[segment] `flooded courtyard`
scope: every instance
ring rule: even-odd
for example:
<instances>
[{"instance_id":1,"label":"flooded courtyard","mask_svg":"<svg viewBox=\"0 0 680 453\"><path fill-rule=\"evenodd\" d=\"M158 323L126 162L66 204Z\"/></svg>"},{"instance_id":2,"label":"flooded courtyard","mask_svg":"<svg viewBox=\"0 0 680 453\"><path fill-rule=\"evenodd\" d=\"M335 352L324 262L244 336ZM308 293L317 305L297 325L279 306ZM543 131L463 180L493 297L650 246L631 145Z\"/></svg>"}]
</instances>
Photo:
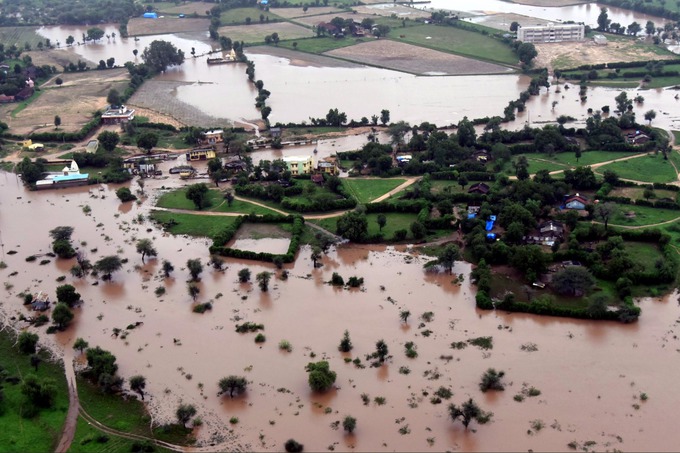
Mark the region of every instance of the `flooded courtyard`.
<instances>
[{"instance_id":1,"label":"flooded courtyard","mask_svg":"<svg viewBox=\"0 0 680 453\"><path fill-rule=\"evenodd\" d=\"M54 291L59 284L72 283L85 300L69 330L51 337L38 328L42 341L63 352L67 365L78 355L70 347L77 336L111 351L118 359L120 375L126 378L140 373L147 378L148 404L156 422L172 421L179 401L194 404L205 424L196 431L200 444L216 444L214 450L235 449L280 450L284 441L293 436L310 451L358 449L374 451L525 450L564 451L570 441L600 449L673 451L680 440L659 421L672 419L678 394L673 379L679 371L677 327L680 317L676 295L639 301L644 311L638 323L630 325L479 311L475 307L468 264L458 263L453 272L464 275L463 284L453 284L451 274L425 274L422 265L430 259L411 251L387 247L343 246L328 252L321 268L313 268L309 249L303 248L294 264L287 265L288 279L272 278L269 291L263 294L254 283L238 283L237 271L247 267L255 274L264 271L279 273L273 266L229 259L225 271L203 270L197 302L213 301L213 309L203 314L192 313L193 302L186 289L188 258L208 263L208 240L169 236L145 219L151 203L121 205L111 189L98 186L37 193L26 192L13 174L0 174L0 228L6 269L0 270L7 295L0 306L5 315L16 319L19 313L30 315L17 294L23 291ZM110 282L97 282L91 277L80 280L68 275L72 260L52 260L44 266L24 258L49 252L48 230L60 225L74 226L73 242L93 260L113 253L129 260ZM448 403L459 404L471 397L494 416L488 425L474 425L467 431L447 418ZM309 391L305 364L326 359L337 374L336 388L322 395ZM249 390L237 398L217 397L217 381L230 373L247 377ZM506 371L506 391L481 393L477 387L482 373L491 367ZM392 358L379 368L370 367L364 355L372 353L379 339L385 339ZM137 238L152 238L160 254L144 264L133 248ZM253 334L236 334L234 325L249 321L264 324L265 343L256 344ZM363 288L348 290L327 285L334 271L344 277L364 277ZM483 336L493 337L493 349L452 349L451 344ZM349 414L358 420L356 432L349 436L334 424ZM355 348L348 355L337 351L344 330L348 330ZM160 261L169 259L177 268L168 280L160 276ZM513 397L533 385L541 395L518 402ZM432 396L442 386L454 392L452 398L438 403ZM147 180L146 192L177 183L167 180ZM406 358L403 344L414 341L418 357ZM412 313L406 324L400 320L399 312L406 309ZM279 350L280 340L291 342L291 352ZM344 361L359 358L365 369ZM166 287L160 298L153 293L158 286ZM125 327L138 322L143 323L131 331ZM240 420L235 426L228 422L233 416ZM362 394L368 395L370 401L364 406ZM125 334L113 336L116 327Z\"/></svg>"}]
</instances>

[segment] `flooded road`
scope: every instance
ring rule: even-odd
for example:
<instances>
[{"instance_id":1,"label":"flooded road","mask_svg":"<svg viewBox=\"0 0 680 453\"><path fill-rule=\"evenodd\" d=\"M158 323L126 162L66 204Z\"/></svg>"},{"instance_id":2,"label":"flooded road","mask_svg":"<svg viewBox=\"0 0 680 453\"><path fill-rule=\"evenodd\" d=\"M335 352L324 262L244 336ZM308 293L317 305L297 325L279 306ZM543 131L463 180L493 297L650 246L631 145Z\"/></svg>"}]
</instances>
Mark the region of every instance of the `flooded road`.
<instances>
[{"instance_id":1,"label":"flooded road","mask_svg":"<svg viewBox=\"0 0 680 453\"><path fill-rule=\"evenodd\" d=\"M455 271L466 276L461 286L452 283L452 276L424 274L421 267L429 258L385 247L344 246L323 256L323 267L313 269L308 248L303 248L294 264L285 266L291 274L286 282L274 277L266 294L253 284L237 284L237 271L248 266L254 275L262 271L277 272L269 265L228 259L226 271L203 270L197 302L213 301L213 310L202 314L191 313L193 302L186 289L186 259L199 258L206 265L208 240L168 236L147 221L140 222L139 215L147 213L152 199L122 207L110 187L89 187L34 193L25 192L12 174L0 175L0 224L3 258L8 267L0 271L6 294L0 306L8 315L29 314L16 295L23 290L55 292L57 276L67 275L64 283L74 284L85 300L69 330L56 336L45 335L45 326L36 330L43 341L68 351L77 336L115 353L123 378L142 373L147 379L148 400L156 421L172 421L178 402L195 404L205 425L198 430L200 442L225 442L220 449L281 450L284 441L293 436L310 451L358 449L364 451L522 450L565 451L569 442L595 442L591 449L676 451L680 435L669 429L680 393L674 381L679 372L677 324L680 320L677 293L667 298L641 300L643 313L638 324L625 325L479 311L474 306L474 288L469 285L469 265L458 262ZM60 225L74 226L73 242L93 260L115 253L129 260L110 282L96 283L92 277L78 280L67 274L73 262L52 259L46 264L25 262L25 257L50 251L49 230ZM492 423L467 430L447 419L447 403L459 403L472 396L484 410L494 412ZM322 395L310 392L304 365L323 358L337 374L336 389ZM231 374L244 375L250 383L246 395L232 399L216 397L218 379ZM343 358L359 358L363 364L379 339L386 340L392 360L380 368L358 368ZM482 373L491 367L505 371L506 392L482 394L477 387ZM326 285L333 272L366 279L361 290L343 290ZM160 255L144 264L133 248L137 238L152 238ZM252 334L236 334L234 325L247 321L262 323L267 342L257 345ZM452 349L449 344L481 336L493 336L493 350L483 351L471 345L462 350ZM345 435L334 423L349 414L358 419L354 436ZM345 328L349 331L355 349L348 356L336 350ZM182 183L174 179L146 180L146 192ZM430 398L441 385L453 391L452 399L435 405ZM169 259L177 268L169 280L158 275L161 260ZM542 392L519 403L512 398L530 385ZM404 343L414 341L419 357L410 359L404 355ZM112 331L138 322L143 324L116 338ZM292 352L279 351L277 344L284 339L292 344ZM401 323L398 313L407 308L412 314L407 324ZM158 285L167 288L164 296L153 295ZM433 312L431 322L419 318L426 312ZM363 405L361 394L369 395L369 405ZM382 406L373 401L376 397L386 398ZM240 420L235 426L228 422L234 415ZM84 205L90 206L91 215L83 214Z\"/></svg>"}]
</instances>

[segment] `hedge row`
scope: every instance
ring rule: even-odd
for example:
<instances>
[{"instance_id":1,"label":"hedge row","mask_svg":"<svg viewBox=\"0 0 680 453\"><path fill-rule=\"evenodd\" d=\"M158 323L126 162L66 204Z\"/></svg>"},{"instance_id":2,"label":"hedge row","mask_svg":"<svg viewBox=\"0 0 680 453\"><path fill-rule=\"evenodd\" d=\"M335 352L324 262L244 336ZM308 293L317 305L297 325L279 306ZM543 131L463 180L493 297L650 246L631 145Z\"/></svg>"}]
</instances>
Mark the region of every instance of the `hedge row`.
<instances>
[{"instance_id":1,"label":"hedge row","mask_svg":"<svg viewBox=\"0 0 680 453\"><path fill-rule=\"evenodd\" d=\"M533 302L504 301L498 303L494 307L494 303L488 293L479 290L476 296L476 304L478 308L488 310L498 309L513 312L529 313L540 315L567 317L581 319L606 320L628 322L632 319L637 319L641 312L640 308L631 304L627 304L615 311L611 311L607 310L598 316L592 316L585 308L575 308L556 305L538 300Z\"/></svg>"},{"instance_id":2,"label":"hedge row","mask_svg":"<svg viewBox=\"0 0 680 453\"><path fill-rule=\"evenodd\" d=\"M162 123L150 122L146 122L134 121L133 123L136 127L153 129L164 130L175 132L178 132L178 129L174 126L170 124Z\"/></svg>"},{"instance_id":3,"label":"hedge row","mask_svg":"<svg viewBox=\"0 0 680 453\"><path fill-rule=\"evenodd\" d=\"M209 249L210 253L235 258L255 260L269 262L274 262L279 260L285 263L290 263L294 261L300 245L300 238L302 234L304 225L304 219L299 216L286 216L269 214L262 216L252 214L247 216L239 216L233 224L214 236L213 244ZM240 227L244 222L255 223L293 223L292 235L288 250L285 254L276 254L264 252L256 252L231 248L224 245L232 238Z\"/></svg>"},{"instance_id":4,"label":"hedge row","mask_svg":"<svg viewBox=\"0 0 680 453\"><path fill-rule=\"evenodd\" d=\"M314 200L310 202L301 202L297 200L289 198L284 198L281 202L281 206L286 209L287 209L302 213L311 212L323 212L346 209L353 209L357 204L356 200L347 198L332 200L324 200L322 203Z\"/></svg>"},{"instance_id":5,"label":"hedge row","mask_svg":"<svg viewBox=\"0 0 680 453\"><path fill-rule=\"evenodd\" d=\"M366 205L366 213L386 213L390 212L403 213L419 213L422 209L427 208L429 209L429 203L423 200L402 200L398 201L390 200L376 203L370 203Z\"/></svg>"},{"instance_id":6,"label":"hedge row","mask_svg":"<svg viewBox=\"0 0 680 453\"><path fill-rule=\"evenodd\" d=\"M607 68L622 68L645 67L649 63L656 63L660 62L665 65L680 64L680 59L673 59L671 60L651 60L639 61L619 62L596 64L590 65L588 64L582 65L572 69L564 70L563 72L578 70L601 70Z\"/></svg>"}]
</instances>

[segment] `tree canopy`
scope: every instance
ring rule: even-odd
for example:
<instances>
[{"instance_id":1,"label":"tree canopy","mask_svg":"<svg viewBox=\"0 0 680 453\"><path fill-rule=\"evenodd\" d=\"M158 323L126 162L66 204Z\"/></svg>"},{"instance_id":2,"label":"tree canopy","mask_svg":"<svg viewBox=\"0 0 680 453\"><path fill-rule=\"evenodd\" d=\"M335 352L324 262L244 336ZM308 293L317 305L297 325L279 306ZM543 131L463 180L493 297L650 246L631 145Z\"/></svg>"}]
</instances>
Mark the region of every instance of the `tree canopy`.
<instances>
[{"instance_id":1,"label":"tree canopy","mask_svg":"<svg viewBox=\"0 0 680 453\"><path fill-rule=\"evenodd\" d=\"M306 371L309 373L308 380L310 387L315 391L324 391L329 389L335 382L337 374L329 369L329 363L326 361L320 361L318 362L310 362L306 367Z\"/></svg>"},{"instance_id":2,"label":"tree canopy","mask_svg":"<svg viewBox=\"0 0 680 453\"><path fill-rule=\"evenodd\" d=\"M158 72L164 72L169 66L181 65L184 61L184 55L183 51L176 48L172 43L161 40L154 40L142 53L142 60L155 71Z\"/></svg>"}]
</instances>

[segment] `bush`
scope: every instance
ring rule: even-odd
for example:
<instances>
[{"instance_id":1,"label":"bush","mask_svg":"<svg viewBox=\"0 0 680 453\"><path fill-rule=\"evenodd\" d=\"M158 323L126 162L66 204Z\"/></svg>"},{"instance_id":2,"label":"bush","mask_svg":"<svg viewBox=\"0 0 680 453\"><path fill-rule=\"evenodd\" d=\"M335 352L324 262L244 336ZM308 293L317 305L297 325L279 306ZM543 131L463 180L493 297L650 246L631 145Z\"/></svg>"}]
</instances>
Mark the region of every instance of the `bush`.
<instances>
[{"instance_id":1,"label":"bush","mask_svg":"<svg viewBox=\"0 0 680 453\"><path fill-rule=\"evenodd\" d=\"M293 439L289 439L289 440L285 442L284 447L286 452L291 453L299 453L303 451L304 449L304 445L300 443Z\"/></svg>"},{"instance_id":2,"label":"bush","mask_svg":"<svg viewBox=\"0 0 680 453\"><path fill-rule=\"evenodd\" d=\"M117 197L119 198L121 202L135 201L138 198L133 194L132 193L129 188L125 187L122 187L118 189L117 188L116 193Z\"/></svg>"}]
</instances>

